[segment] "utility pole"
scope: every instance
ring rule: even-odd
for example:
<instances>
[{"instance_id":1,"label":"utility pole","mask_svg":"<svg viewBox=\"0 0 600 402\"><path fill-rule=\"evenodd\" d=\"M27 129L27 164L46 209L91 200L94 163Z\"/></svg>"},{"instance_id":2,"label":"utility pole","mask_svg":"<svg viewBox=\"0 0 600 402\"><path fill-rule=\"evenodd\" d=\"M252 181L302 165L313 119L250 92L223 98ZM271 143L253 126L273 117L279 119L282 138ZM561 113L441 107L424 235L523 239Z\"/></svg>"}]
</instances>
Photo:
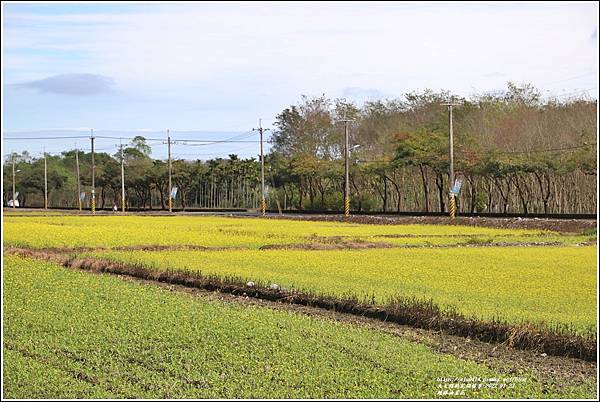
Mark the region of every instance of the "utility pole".
<instances>
[{"instance_id":1,"label":"utility pole","mask_svg":"<svg viewBox=\"0 0 600 402\"><path fill-rule=\"evenodd\" d=\"M83 210L82 209L81 191L80 178L80 170L79 165L78 150L76 145L76 168L77 184L78 192L77 196L78 202L79 211Z\"/></svg>"},{"instance_id":2,"label":"utility pole","mask_svg":"<svg viewBox=\"0 0 600 402\"><path fill-rule=\"evenodd\" d=\"M120 140L120 148L121 168L121 202L122 212L125 212L125 184L124 179L125 181L124 172L124 160L123 149L122 140Z\"/></svg>"},{"instance_id":3,"label":"utility pole","mask_svg":"<svg viewBox=\"0 0 600 402\"><path fill-rule=\"evenodd\" d=\"M355 121L351 119L343 119L338 122L344 122L344 148L345 168L344 199L344 216L349 218L350 212L350 198L349 175L349 140L348 123Z\"/></svg>"},{"instance_id":4,"label":"utility pole","mask_svg":"<svg viewBox=\"0 0 600 402\"><path fill-rule=\"evenodd\" d=\"M16 209L15 190L16 192L15 185L15 156L14 152L11 152L12 160L12 205L13 209Z\"/></svg>"},{"instance_id":5,"label":"utility pole","mask_svg":"<svg viewBox=\"0 0 600 402\"><path fill-rule=\"evenodd\" d=\"M261 214L264 216L266 213L266 202L264 171L264 160L263 139L263 135L264 131L268 131L270 129L262 129L262 119L259 119L259 129L253 129L253 131L258 131L260 135L260 148L261 170Z\"/></svg>"},{"instance_id":6,"label":"utility pole","mask_svg":"<svg viewBox=\"0 0 600 402\"><path fill-rule=\"evenodd\" d=\"M92 173L91 190L91 206L92 214L95 214L96 207L95 192L95 161L94 142L93 129L91 129L91 169Z\"/></svg>"},{"instance_id":7,"label":"utility pole","mask_svg":"<svg viewBox=\"0 0 600 402\"><path fill-rule=\"evenodd\" d=\"M47 155L46 157L45 146L44 149L44 197L44 209L48 210L48 192L47 173Z\"/></svg>"},{"instance_id":8,"label":"utility pole","mask_svg":"<svg viewBox=\"0 0 600 402\"><path fill-rule=\"evenodd\" d=\"M171 178L172 173L171 152L171 147L170 132L167 128L168 142L168 193L169 191L168 201L169 213L173 212L172 211L172 176Z\"/></svg>"},{"instance_id":9,"label":"utility pole","mask_svg":"<svg viewBox=\"0 0 600 402\"><path fill-rule=\"evenodd\" d=\"M448 102L443 105L448 107L449 117L449 190L449 213L451 218L454 218L456 214L456 201L455 196L456 196L453 192L453 188L455 179L454 170L454 164L453 141L453 107L461 104L457 102Z\"/></svg>"}]
</instances>

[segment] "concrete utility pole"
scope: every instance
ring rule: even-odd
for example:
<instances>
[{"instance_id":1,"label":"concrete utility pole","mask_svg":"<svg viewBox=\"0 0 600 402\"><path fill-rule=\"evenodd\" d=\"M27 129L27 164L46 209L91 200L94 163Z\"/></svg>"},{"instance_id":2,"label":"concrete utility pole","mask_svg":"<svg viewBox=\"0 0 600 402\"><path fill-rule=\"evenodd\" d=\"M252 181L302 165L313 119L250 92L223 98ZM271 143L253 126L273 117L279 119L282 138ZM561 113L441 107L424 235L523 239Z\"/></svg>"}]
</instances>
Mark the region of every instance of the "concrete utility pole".
<instances>
[{"instance_id":1,"label":"concrete utility pole","mask_svg":"<svg viewBox=\"0 0 600 402\"><path fill-rule=\"evenodd\" d=\"M262 129L262 119L259 119L259 129L253 129L253 131L258 131L260 134L260 148L261 170L261 214L264 215L266 214L266 198L265 190L264 167L264 160L263 139L263 135L264 131L268 131L270 129Z\"/></svg>"},{"instance_id":2,"label":"concrete utility pole","mask_svg":"<svg viewBox=\"0 0 600 402\"><path fill-rule=\"evenodd\" d=\"M121 168L121 202L122 212L125 212L125 184L124 179L125 181L124 170L124 161L123 148L122 141L120 141L120 148Z\"/></svg>"},{"instance_id":3,"label":"concrete utility pole","mask_svg":"<svg viewBox=\"0 0 600 402\"><path fill-rule=\"evenodd\" d=\"M349 175L349 140L348 123L355 121L351 119L343 119L338 122L344 122L344 156L345 162L344 169L345 173L344 194L344 216L347 217L350 215L350 198Z\"/></svg>"},{"instance_id":4,"label":"concrete utility pole","mask_svg":"<svg viewBox=\"0 0 600 402\"><path fill-rule=\"evenodd\" d=\"M456 214L456 202L455 195L452 190L455 182L454 167L453 139L453 107L461 104L457 102L449 102L442 105L449 107L448 108L449 116L449 190L450 188L449 197L449 212L451 217L454 218Z\"/></svg>"},{"instance_id":5,"label":"concrete utility pole","mask_svg":"<svg viewBox=\"0 0 600 402\"><path fill-rule=\"evenodd\" d=\"M11 152L12 160L12 206L14 210L16 207L15 202L16 204L15 195L16 188L15 183L15 157L14 152Z\"/></svg>"},{"instance_id":6,"label":"concrete utility pole","mask_svg":"<svg viewBox=\"0 0 600 402\"><path fill-rule=\"evenodd\" d=\"M95 162L94 141L95 139L93 135L93 129L91 129L91 168L92 172L91 189L91 206L92 214L95 214L96 207L95 190Z\"/></svg>"},{"instance_id":7,"label":"concrete utility pole","mask_svg":"<svg viewBox=\"0 0 600 402\"><path fill-rule=\"evenodd\" d=\"M77 196L78 202L79 211L83 210L82 209L81 191L80 178L80 170L79 165L78 150L76 146L76 168L77 184L78 192Z\"/></svg>"},{"instance_id":8,"label":"concrete utility pole","mask_svg":"<svg viewBox=\"0 0 600 402\"><path fill-rule=\"evenodd\" d=\"M171 152L171 146L170 133L169 129L167 129L168 141L167 140L168 146L168 193L169 191L168 202L169 211L171 214L172 210L172 176L171 178L172 173Z\"/></svg>"},{"instance_id":9,"label":"concrete utility pole","mask_svg":"<svg viewBox=\"0 0 600 402\"><path fill-rule=\"evenodd\" d=\"M47 173L47 158L45 150L45 146L44 148L44 209L48 210L48 192Z\"/></svg>"}]
</instances>

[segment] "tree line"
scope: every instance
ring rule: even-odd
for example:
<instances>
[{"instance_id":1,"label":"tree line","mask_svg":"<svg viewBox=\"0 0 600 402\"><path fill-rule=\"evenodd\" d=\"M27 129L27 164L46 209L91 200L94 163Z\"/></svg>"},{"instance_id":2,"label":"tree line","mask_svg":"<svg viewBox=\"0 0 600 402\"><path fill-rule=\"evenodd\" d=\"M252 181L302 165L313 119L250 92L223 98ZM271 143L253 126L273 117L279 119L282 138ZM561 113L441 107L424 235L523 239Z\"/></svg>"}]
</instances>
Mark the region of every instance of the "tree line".
<instances>
[{"instance_id":1,"label":"tree line","mask_svg":"<svg viewBox=\"0 0 600 402\"><path fill-rule=\"evenodd\" d=\"M254 158L242 159L230 154L228 158L218 158L207 161L192 161L177 159L172 161L172 185L178 188L174 206L185 209L189 207L222 208L256 208L260 200L259 185L260 163ZM151 158L151 150L143 136L137 136L123 150L126 207L131 208L152 209L167 209L170 191L168 187L168 162ZM79 187L83 194L83 208L90 208L91 184L91 152L69 150L53 156L47 156L47 168L49 204L55 207L78 207ZM44 157L33 158L26 152L11 155L4 163L4 192L5 206L12 197L12 159L15 159L15 169L20 172L16 175L16 187L20 207L38 207L43 204L44 190ZM121 154L119 150L112 155L104 152L95 152L95 183L97 207L101 209L121 204ZM79 186L77 182L77 160L79 160Z\"/></svg>"},{"instance_id":2,"label":"tree line","mask_svg":"<svg viewBox=\"0 0 600 402\"><path fill-rule=\"evenodd\" d=\"M532 86L509 83L507 89L496 93L474 94L467 98L454 96L447 91L426 91L408 93L399 99L369 101L360 106L346 100L303 96L299 102L284 109L276 117L271 138L272 148L265 158L268 205L271 209L342 210L344 188L344 129L341 120L349 119L351 209L362 212L447 212L449 158L448 111L442 104L450 99L460 103L453 112L455 173L463 182L458 198L459 210L467 212L522 213L596 213L596 119L597 101L581 97L542 99L540 92ZM172 184L178 188L175 208L257 208L260 204L260 160L256 158L241 159L233 153L227 157L208 160L174 160L172 164ZM124 148L126 206L147 209L166 209L169 194L167 162L151 157L151 150L143 137L136 137ZM44 190L44 158L34 158L25 152L9 156L4 163L4 201L11 199L12 157L19 172L16 181L21 206L42 206ZM48 184L51 206L77 206L76 150L48 157ZM97 207L120 205L121 183L119 154L95 153ZM91 153L79 152L81 187L89 193L91 182Z\"/></svg>"}]
</instances>

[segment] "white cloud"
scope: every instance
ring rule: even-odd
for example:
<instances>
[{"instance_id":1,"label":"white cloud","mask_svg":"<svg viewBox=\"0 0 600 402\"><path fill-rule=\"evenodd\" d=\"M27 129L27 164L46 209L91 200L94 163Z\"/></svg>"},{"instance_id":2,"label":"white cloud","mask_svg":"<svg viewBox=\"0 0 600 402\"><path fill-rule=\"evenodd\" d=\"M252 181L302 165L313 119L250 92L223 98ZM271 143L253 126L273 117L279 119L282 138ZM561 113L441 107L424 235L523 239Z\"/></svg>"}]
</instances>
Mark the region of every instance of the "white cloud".
<instances>
[{"instance_id":1,"label":"white cloud","mask_svg":"<svg viewBox=\"0 0 600 402\"><path fill-rule=\"evenodd\" d=\"M122 89L177 89L207 85L232 89L242 86L252 91L268 85L282 86L291 91L331 91L346 87L377 88L386 92L396 92L420 87L442 87L464 91L473 86L496 85L506 77L483 77L489 71L502 71L508 79L539 82L556 80L593 67L597 51L588 39L597 22L591 11L597 5L538 5L476 6L451 4L390 6L312 4L290 5L178 5L163 8L161 12L59 15L9 14L5 26L6 68L24 70L30 58L30 73L40 75L39 58L45 59L48 70L44 75L81 71L94 71L114 78ZM63 52L83 52L84 58L64 59ZM31 55L11 55L10 50L31 49Z\"/></svg>"}]
</instances>

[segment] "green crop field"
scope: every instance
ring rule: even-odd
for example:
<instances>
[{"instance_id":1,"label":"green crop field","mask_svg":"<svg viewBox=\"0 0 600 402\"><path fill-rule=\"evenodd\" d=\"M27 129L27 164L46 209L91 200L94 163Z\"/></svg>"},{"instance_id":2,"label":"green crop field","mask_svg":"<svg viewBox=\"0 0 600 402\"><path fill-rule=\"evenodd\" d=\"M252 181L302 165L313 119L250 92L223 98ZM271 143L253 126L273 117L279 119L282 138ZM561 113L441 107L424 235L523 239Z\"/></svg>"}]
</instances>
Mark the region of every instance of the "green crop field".
<instances>
[{"instance_id":1,"label":"green crop field","mask_svg":"<svg viewBox=\"0 0 600 402\"><path fill-rule=\"evenodd\" d=\"M437 397L439 389L438 377L503 377L503 371L432 350L424 345L379 331L293 313L206 299L152 285L60 267L52 263L5 255L3 272L4 310L4 396L19 398L124 398L341 397L387 398ZM546 230L506 229L449 225L371 225L334 222L194 216L4 216L4 245L70 256L120 262L159 271L191 272L266 284L275 283L287 289L335 297L354 297L380 306L399 296L433 301L437 306L485 321L496 319L510 323L532 323L566 333L596 338L596 259L595 232L563 234ZM470 390L466 397L595 397L595 379L589 378L558 387L541 381L535 372L522 372L526 382L513 388Z\"/></svg>"},{"instance_id":2,"label":"green crop field","mask_svg":"<svg viewBox=\"0 0 600 402\"><path fill-rule=\"evenodd\" d=\"M426 347L383 333L291 313L214 301L209 302L193 296L175 293L153 286L126 282L115 277L67 270L54 264L7 256L3 272L4 306L4 396L10 398L224 398L239 397L272 398L317 397L321 398L354 397L375 398L436 397L439 390L438 377L478 377L506 379L512 376L494 372L481 365L434 353ZM564 389L543 387L530 375L521 373L522 380L514 388L466 390L466 397L584 397L594 392L592 383Z\"/></svg>"}]
</instances>

